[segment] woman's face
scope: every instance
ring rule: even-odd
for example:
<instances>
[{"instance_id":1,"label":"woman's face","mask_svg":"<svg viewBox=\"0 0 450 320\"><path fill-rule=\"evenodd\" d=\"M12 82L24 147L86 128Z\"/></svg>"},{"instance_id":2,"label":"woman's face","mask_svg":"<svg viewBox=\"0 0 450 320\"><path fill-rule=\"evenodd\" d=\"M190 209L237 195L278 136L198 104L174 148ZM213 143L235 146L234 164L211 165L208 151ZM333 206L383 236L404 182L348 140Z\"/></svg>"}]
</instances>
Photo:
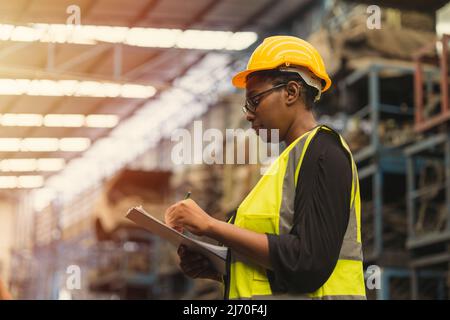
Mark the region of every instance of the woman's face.
<instances>
[{"instance_id":1,"label":"woman's face","mask_svg":"<svg viewBox=\"0 0 450 320\"><path fill-rule=\"evenodd\" d=\"M252 127L260 137L268 142L272 142L271 129L279 130L278 135L280 141L282 141L287 131L289 124L286 120L286 112L288 111L284 103L285 86L260 95L257 100L258 102L255 112L248 112L246 118L250 122ZM246 97L249 98L272 88L276 85L262 79L257 76L248 78L246 90ZM263 134L262 135L264 129L267 133L267 140Z\"/></svg>"}]
</instances>

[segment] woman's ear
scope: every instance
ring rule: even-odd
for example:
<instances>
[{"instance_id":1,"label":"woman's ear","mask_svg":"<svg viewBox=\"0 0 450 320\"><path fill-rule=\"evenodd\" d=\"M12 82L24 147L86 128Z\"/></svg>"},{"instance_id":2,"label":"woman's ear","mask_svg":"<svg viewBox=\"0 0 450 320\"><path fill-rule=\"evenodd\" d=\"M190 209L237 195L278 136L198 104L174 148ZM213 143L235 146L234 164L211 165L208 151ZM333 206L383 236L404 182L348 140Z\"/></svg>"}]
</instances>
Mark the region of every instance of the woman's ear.
<instances>
[{"instance_id":1,"label":"woman's ear","mask_svg":"<svg viewBox=\"0 0 450 320\"><path fill-rule=\"evenodd\" d=\"M300 86L297 82L293 81L290 81L286 86L286 92L287 94L286 99L286 103L288 106L292 105L298 100L300 93Z\"/></svg>"}]
</instances>

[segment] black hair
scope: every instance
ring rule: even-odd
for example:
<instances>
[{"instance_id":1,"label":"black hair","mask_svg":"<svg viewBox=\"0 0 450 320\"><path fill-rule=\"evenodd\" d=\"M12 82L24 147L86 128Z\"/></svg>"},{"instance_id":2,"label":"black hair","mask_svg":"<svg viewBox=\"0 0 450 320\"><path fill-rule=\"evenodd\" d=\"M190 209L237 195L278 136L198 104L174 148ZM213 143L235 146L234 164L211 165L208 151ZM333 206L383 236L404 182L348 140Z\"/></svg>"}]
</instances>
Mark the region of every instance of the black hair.
<instances>
[{"instance_id":1,"label":"black hair","mask_svg":"<svg viewBox=\"0 0 450 320\"><path fill-rule=\"evenodd\" d=\"M294 72L280 71L281 70L272 69L270 70L266 70L256 71L252 73L247 76L247 80L252 77L257 76L274 85L282 84L283 83L287 83L290 81L295 81L301 84L301 96L303 100L305 106L307 110L312 110L315 105L315 98L318 93L317 89L309 85L302 79L300 75Z\"/></svg>"}]
</instances>

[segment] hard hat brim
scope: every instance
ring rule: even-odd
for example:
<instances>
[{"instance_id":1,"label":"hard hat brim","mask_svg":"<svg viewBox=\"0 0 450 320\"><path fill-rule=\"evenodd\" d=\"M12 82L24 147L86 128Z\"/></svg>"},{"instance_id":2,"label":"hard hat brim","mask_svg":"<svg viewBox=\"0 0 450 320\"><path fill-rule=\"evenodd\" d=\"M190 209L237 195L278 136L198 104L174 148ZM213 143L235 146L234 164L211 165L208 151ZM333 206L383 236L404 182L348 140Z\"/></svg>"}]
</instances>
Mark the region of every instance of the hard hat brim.
<instances>
[{"instance_id":1,"label":"hard hat brim","mask_svg":"<svg viewBox=\"0 0 450 320\"><path fill-rule=\"evenodd\" d=\"M232 79L232 84L237 88L242 89L246 89L247 77L250 74L257 71L265 70L269 70L272 68L253 68L255 69L245 70L238 72ZM330 78L327 75L324 80L322 76L316 74L316 76L317 76L325 81L325 85L321 92L323 92L327 91L330 87L332 82Z\"/></svg>"},{"instance_id":2,"label":"hard hat brim","mask_svg":"<svg viewBox=\"0 0 450 320\"><path fill-rule=\"evenodd\" d=\"M237 73L232 79L232 84L237 88L242 89L246 89L247 77L250 74L256 71L263 70L265 69L263 68L259 69L245 70Z\"/></svg>"}]
</instances>

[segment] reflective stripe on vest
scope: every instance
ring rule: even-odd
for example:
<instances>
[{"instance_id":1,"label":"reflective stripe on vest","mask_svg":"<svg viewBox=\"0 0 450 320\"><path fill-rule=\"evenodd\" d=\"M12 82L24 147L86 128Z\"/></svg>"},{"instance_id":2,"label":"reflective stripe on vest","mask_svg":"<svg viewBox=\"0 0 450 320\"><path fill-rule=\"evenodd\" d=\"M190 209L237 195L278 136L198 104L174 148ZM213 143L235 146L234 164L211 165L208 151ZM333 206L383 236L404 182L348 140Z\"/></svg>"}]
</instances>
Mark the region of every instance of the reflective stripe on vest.
<instances>
[{"instance_id":1,"label":"reflective stripe on vest","mask_svg":"<svg viewBox=\"0 0 450 320\"><path fill-rule=\"evenodd\" d=\"M229 299L249 299L256 298L275 299L279 298L286 299L365 299L365 290L363 270L360 225L360 205L359 184L356 166L348 146L340 135L326 126L319 126L300 137L288 146L269 168L265 174L242 202L237 210L234 221L235 225L260 233L281 234L288 234L293 225L295 192L297 183L302 181L297 181L305 153L311 141L319 130L330 131L340 137L341 144L350 155L352 166L352 183L349 220L337 264L328 280L315 292L299 295L273 295L265 271L262 267L246 262L238 261L232 254L229 269L229 286L227 291Z\"/></svg>"}]
</instances>

